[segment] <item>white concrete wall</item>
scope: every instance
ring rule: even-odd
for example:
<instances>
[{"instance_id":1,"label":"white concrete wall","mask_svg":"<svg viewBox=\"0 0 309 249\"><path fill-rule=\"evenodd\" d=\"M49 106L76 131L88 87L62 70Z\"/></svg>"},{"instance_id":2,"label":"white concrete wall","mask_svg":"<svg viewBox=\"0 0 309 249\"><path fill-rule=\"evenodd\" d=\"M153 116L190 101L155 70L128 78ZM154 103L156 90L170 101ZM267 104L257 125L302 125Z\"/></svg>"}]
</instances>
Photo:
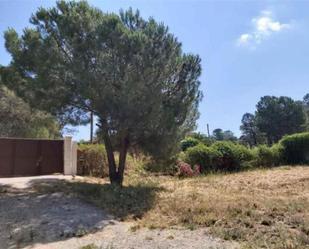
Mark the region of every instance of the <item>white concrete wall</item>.
<instances>
[{"instance_id":1,"label":"white concrete wall","mask_svg":"<svg viewBox=\"0 0 309 249\"><path fill-rule=\"evenodd\" d=\"M64 140L64 175L75 175L77 171L77 143L72 141L72 137L65 137Z\"/></svg>"}]
</instances>

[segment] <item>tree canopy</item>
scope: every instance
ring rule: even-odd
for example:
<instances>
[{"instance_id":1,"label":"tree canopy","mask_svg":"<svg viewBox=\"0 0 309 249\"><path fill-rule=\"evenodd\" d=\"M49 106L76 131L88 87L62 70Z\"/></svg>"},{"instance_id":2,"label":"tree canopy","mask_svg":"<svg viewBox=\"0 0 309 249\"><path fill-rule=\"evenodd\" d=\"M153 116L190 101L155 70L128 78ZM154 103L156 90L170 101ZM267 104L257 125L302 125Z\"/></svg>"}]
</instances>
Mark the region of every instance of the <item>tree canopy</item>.
<instances>
[{"instance_id":1,"label":"tree canopy","mask_svg":"<svg viewBox=\"0 0 309 249\"><path fill-rule=\"evenodd\" d=\"M279 97L271 96L265 96L261 98L256 107L255 120L256 118L256 126L260 131L264 133L266 137L269 144L275 143L281 139L284 135L291 134L299 132L304 131L305 127L305 115L303 107L301 102L294 100L288 97L283 96Z\"/></svg>"},{"instance_id":2,"label":"tree canopy","mask_svg":"<svg viewBox=\"0 0 309 249\"><path fill-rule=\"evenodd\" d=\"M51 139L59 138L61 135L59 126L56 120L52 116L47 113L30 108L30 106L8 89L0 84L0 137L12 137L35 138L53 138Z\"/></svg>"},{"instance_id":3,"label":"tree canopy","mask_svg":"<svg viewBox=\"0 0 309 249\"><path fill-rule=\"evenodd\" d=\"M241 138L240 136L240 141L245 144L249 145L251 147L256 146L256 145L265 143L265 137L261 131L260 131L256 125L256 119L254 114L249 113L245 113L242 118L241 123L240 129L242 133Z\"/></svg>"},{"instance_id":4,"label":"tree canopy","mask_svg":"<svg viewBox=\"0 0 309 249\"><path fill-rule=\"evenodd\" d=\"M177 141L187 132L193 129L198 115L198 105L202 95L199 89L200 83L198 79L201 73L201 61L198 56L182 53L181 44L174 35L169 32L167 27L151 18L145 20L140 16L138 11L121 11L119 15L104 12L90 6L85 2L71 2L59 1L55 7L49 9L41 8L31 17L30 21L34 28L26 28L20 37L15 30L10 29L5 33L6 47L12 56L12 65L24 81L26 88L31 94L27 95L28 102L33 102L42 109L65 117L73 122L79 122L86 113L92 110L98 118L108 156L110 177L112 182L122 183L127 151L129 146L139 146L148 153L165 153L171 151L173 147L173 142ZM117 139L120 148L119 165L116 166L111 138Z\"/></svg>"},{"instance_id":5,"label":"tree canopy","mask_svg":"<svg viewBox=\"0 0 309 249\"><path fill-rule=\"evenodd\" d=\"M224 141L222 140L231 141L237 141L237 137L235 137L232 131L228 130L223 131L221 128L218 128L213 130L212 138L213 138L218 141Z\"/></svg>"}]
</instances>

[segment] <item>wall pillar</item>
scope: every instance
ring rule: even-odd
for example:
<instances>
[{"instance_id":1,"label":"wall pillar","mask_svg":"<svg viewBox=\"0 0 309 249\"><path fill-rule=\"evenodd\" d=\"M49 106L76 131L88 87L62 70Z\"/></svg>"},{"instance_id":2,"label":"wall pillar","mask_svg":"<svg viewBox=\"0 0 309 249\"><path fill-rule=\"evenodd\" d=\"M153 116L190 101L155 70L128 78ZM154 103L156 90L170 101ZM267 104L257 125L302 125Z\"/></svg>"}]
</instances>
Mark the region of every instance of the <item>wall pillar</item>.
<instances>
[{"instance_id":1,"label":"wall pillar","mask_svg":"<svg viewBox=\"0 0 309 249\"><path fill-rule=\"evenodd\" d=\"M64 175L75 175L77 170L77 143L72 141L72 137L69 136L64 138Z\"/></svg>"}]
</instances>

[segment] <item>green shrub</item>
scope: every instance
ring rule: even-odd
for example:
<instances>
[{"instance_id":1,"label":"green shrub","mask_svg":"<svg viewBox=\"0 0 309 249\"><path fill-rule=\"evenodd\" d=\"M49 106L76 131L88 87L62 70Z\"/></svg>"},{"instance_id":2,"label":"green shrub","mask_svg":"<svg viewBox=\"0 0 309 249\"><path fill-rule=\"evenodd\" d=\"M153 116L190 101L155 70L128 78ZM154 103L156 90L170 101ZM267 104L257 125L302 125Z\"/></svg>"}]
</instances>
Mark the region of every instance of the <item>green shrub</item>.
<instances>
[{"instance_id":1,"label":"green shrub","mask_svg":"<svg viewBox=\"0 0 309 249\"><path fill-rule=\"evenodd\" d=\"M202 144L198 144L198 145L187 149L185 153L185 161L191 165L196 165L196 164L201 166L201 171L203 172L207 171L216 170L214 166L215 166L215 162L221 155L219 152L210 147L208 147Z\"/></svg>"},{"instance_id":2,"label":"green shrub","mask_svg":"<svg viewBox=\"0 0 309 249\"><path fill-rule=\"evenodd\" d=\"M246 147L245 146L228 141L218 141L213 144L210 148L211 148L218 153L219 157L217 157L214 161L215 165L214 165L217 170L227 171L231 171L238 170L242 168L249 167L248 162L254 158L254 156L251 150L250 150Z\"/></svg>"},{"instance_id":3,"label":"green shrub","mask_svg":"<svg viewBox=\"0 0 309 249\"><path fill-rule=\"evenodd\" d=\"M199 140L195 138L191 137L186 137L185 139L181 141L181 149L182 151L186 151L187 149L195 146L199 144Z\"/></svg>"},{"instance_id":4,"label":"green shrub","mask_svg":"<svg viewBox=\"0 0 309 249\"><path fill-rule=\"evenodd\" d=\"M287 136L283 137L279 142L282 147L282 153L284 162L288 164L304 164L309 163L309 132L304 132L306 133L300 133Z\"/></svg>"},{"instance_id":5,"label":"green shrub","mask_svg":"<svg viewBox=\"0 0 309 249\"><path fill-rule=\"evenodd\" d=\"M206 135L199 132L195 132L193 133L192 133L188 136L190 137L198 140L200 144L201 143L205 145L208 146L210 146L213 142L214 144L214 139L210 137L206 136Z\"/></svg>"},{"instance_id":6,"label":"green shrub","mask_svg":"<svg viewBox=\"0 0 309 249\"><path fill-rule=\"evenodd\" d=\"M253 161L253 165L256 167L270 167L279 165L281 161L281 148L279 144L276 144L271 147L269 147L265 145L260 145L253 150L255 155L255 157Z\"/></svg>"},{"instance_id":7,"label":"green shrub","mask_svg":"<svg viewBox=\"0 0 309 249\"><path fill-rule=\"evenodd\" d=\"M178 158L176 156L168 159L164 159L160 160L149 159L143 162L143 169L149 172L156 173L160 173L166 175L175 175L177 172L177 167L176 163Z\"/></svg>"},{"instance_id":8,"label":"green shrub","mask_svg":"<svg viewBox=\"0 0 309 249\"><path fill-rule=\"evenodd\" d=\"M103 177L108 176L108 165L106 152L103 144L79 144L78 149L77 171L78 175L88 175L98 177Z\"/></svg>"}]
</instances>

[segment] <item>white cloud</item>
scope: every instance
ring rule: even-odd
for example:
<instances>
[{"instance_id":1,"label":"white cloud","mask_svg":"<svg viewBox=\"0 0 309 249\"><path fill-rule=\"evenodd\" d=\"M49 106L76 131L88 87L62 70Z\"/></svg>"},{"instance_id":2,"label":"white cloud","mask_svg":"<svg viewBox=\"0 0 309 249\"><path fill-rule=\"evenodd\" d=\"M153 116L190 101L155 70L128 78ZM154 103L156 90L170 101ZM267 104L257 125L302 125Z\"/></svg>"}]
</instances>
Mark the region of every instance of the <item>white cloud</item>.
<instances>
[{"instance_id":1,"label":"white cloud","mask_svg":"<svg viewBox=\"0 0 309 249\"><path fill-rule=\"evenodd\" d=\"M267 10L265 10L261 12L261 13L258 17L251 19L253 28L252 31L247 33L241 34L236 43L240 46L246 46L252 48L256 48L257 45L271 36L272 34L277 33L285 29L287 29L291 28L291 24L285 23L281 23L278 21L274 20L272 11Z\"/></svg>"}]
</instances>

